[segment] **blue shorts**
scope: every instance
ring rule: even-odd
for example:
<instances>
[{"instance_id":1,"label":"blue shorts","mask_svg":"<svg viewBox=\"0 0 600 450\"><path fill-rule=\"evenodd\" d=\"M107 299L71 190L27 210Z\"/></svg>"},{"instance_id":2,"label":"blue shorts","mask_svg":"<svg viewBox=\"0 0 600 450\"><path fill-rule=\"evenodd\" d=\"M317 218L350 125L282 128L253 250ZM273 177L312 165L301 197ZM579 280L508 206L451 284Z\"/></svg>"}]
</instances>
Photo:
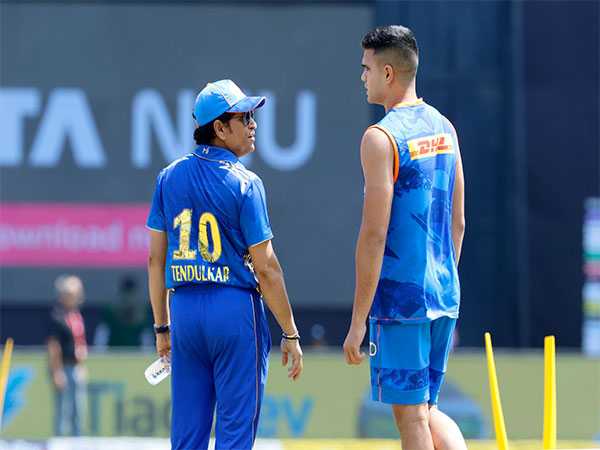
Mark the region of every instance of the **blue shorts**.
<instances>
[{"instance_id":1,"label":"blue shorts","mask_svg":"<svg viewBox=\"0 0 600 450\"><path fill-rule=\"evenodd\" d=\"M171 443L173 450L206 450L208 446L216 405L216 449L251 449L254 443L268 369L268 357L271 341L262 301L256 292L233 287L208 286L180 287L171 293L170 304L171 325L172 403Z\"/></svg>"},{"instance_id":2,"label":"blue shorts","mask_svg":"<svg viewBox=\"0 0 600 450\"><path fill-rule=\"evenodd\" d=\"M391 404L406 405L428 403L432 405L437 404L439 393L446 370L448 356L451 346L456 319L443 317L430 322L415 324L392 323L370 320L370 346L369 344L372 396L373 400Z\"/></svg>"}]
</instances>

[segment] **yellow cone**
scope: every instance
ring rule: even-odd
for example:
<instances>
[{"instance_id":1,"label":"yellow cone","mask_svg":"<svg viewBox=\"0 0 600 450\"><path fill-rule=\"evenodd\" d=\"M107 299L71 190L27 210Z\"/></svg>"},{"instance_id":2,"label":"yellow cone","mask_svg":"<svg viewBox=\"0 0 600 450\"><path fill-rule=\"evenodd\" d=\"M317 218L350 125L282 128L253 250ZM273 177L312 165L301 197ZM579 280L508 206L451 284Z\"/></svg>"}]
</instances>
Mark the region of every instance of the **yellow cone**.
<instances>
[{"instance_id":1,"label":"yellow cone","mask_svg":"<svg viewBox=\"0 0 600 450\"><path fill-rule=\"evenodd\" d=\"M10 369L10 365L13 347L13 338L8 338L5 345L3 354L2 361L0 368L0 431L2 428L2 422L4 407L4 402L9 373Z\"/></svg>"},{"instance_id":2,"label":"yellow cone","mask_svg":"<svg viewBox=\"0 0 600 450\"><path fill-rule=\"evenodd\" d=\"M543 450L556 449L557 441L557 425L556 382L555 342L555 336L546 336L544 340L544 411L543 434Z\"/></svg>"},{"instance_id":3,"label":"yellow cone","mask_svg":"<svg viewBox=\"0 0 600 450\"><path fill-rule=\"evenodd\" d=\"M486 332L484 336L487 360L488 372L493 421L495 430L496 439L499 450L508 450L508 443L501 403L493 352L490 332Z\"/></svg>"}]
</instances>

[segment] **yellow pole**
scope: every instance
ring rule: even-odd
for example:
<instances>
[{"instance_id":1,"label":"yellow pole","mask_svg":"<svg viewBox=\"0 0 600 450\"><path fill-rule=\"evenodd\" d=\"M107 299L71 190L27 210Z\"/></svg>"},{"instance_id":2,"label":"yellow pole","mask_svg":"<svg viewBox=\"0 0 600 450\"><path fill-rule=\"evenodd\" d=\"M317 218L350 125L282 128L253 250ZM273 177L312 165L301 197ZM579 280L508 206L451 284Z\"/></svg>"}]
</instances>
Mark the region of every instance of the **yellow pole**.
<instances>
[{"instance_id":1,"label":"yellow pole","mask_svg":"<svg viewBox=\"0 0 600 450\"><path fill-rule=\"evenodd\" d=\"M546 336L544 340L544 411L543 434L543 450L556 449L557 441L557 414L556 391L556 371L555 348L555 336Z\"/></svg>"},{"instance_id":2,"label":"yellow pole","mask_svg":"<svg viewBox=\"0 0 600 450\"><path fill-rule=\"evenodd\" d=\"M13 347L14 342L12 338L8 338L5 345L0 368L0 431L2 427L2 422L4 407L4 402L9 373L10 369L10 365Z\"/></svg>"},{"instance_id":3,"label":"yellow pole","mask_svg":"<svg viewBox=\"0 0 600 450\"><path fill-rule=\"evenodd\" d=\"M492 412L496 438L497 444L499 450L508 450L508 441L505 426L501 403L494 358L490 333L486 332L484 336L487 360L489 385L490 389Z\"/></svg>"}]
</instances>

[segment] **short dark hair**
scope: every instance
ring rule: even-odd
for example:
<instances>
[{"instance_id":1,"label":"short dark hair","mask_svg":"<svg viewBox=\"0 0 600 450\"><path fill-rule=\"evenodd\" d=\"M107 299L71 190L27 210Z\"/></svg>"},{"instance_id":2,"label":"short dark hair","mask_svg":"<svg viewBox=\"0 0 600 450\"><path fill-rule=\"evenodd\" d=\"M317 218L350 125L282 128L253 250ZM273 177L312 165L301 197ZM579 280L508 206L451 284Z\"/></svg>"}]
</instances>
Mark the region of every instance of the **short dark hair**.
<instances>
[{"instance_id":1,"label":"short dark hair","mask_svg":"<svg viewBox=\"0 0 600 450\"><path fill-rule=\"evenodd\" d=\"M389 25L375 28L364 36L361 43L363 49L373 49L375 54L386 53L392 54L393 62L403 69L403 71L411 73L413 77L416 73L418 65L418 47L416 39L413 33L409 28L399 25Z\"/></svg>"},{"instance_id":2,"label":"short dark hair","mask_svg":"<svg viewBox=\"0 0 600 450\"><path fill-rule=\"evenodd\" d=\"M224 123L228 123L234 115L231 113L225 112L210 122L204 125L197 127L194 131L193 137L197 145L211 145L216 137L216 134L214 128L214 122L218 120Z\"/></svg>"}]
</instances>

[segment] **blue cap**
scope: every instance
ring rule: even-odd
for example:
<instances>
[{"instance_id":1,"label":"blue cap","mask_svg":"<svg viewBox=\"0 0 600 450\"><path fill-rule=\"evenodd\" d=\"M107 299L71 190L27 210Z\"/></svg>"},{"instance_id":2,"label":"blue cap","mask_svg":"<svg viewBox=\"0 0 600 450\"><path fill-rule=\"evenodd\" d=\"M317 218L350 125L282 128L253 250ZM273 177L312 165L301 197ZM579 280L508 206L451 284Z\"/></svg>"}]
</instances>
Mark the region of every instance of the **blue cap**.
<instances>
[{"instance_id":1,"label":"blue cap","mask_svg":"<svg viewBox=\"0 0 600 450\"><path fill-rule=\"evenodd\" d=\"M232 80L220 80L213 83L208 83L200 92L195 100L194 111L194 116L198 125L202 126L207 124L221 115L226 112L246 112L254 110L264 105L266 98L258 96L247 96L241 90Z\"/></svg>"}]
</instances>

